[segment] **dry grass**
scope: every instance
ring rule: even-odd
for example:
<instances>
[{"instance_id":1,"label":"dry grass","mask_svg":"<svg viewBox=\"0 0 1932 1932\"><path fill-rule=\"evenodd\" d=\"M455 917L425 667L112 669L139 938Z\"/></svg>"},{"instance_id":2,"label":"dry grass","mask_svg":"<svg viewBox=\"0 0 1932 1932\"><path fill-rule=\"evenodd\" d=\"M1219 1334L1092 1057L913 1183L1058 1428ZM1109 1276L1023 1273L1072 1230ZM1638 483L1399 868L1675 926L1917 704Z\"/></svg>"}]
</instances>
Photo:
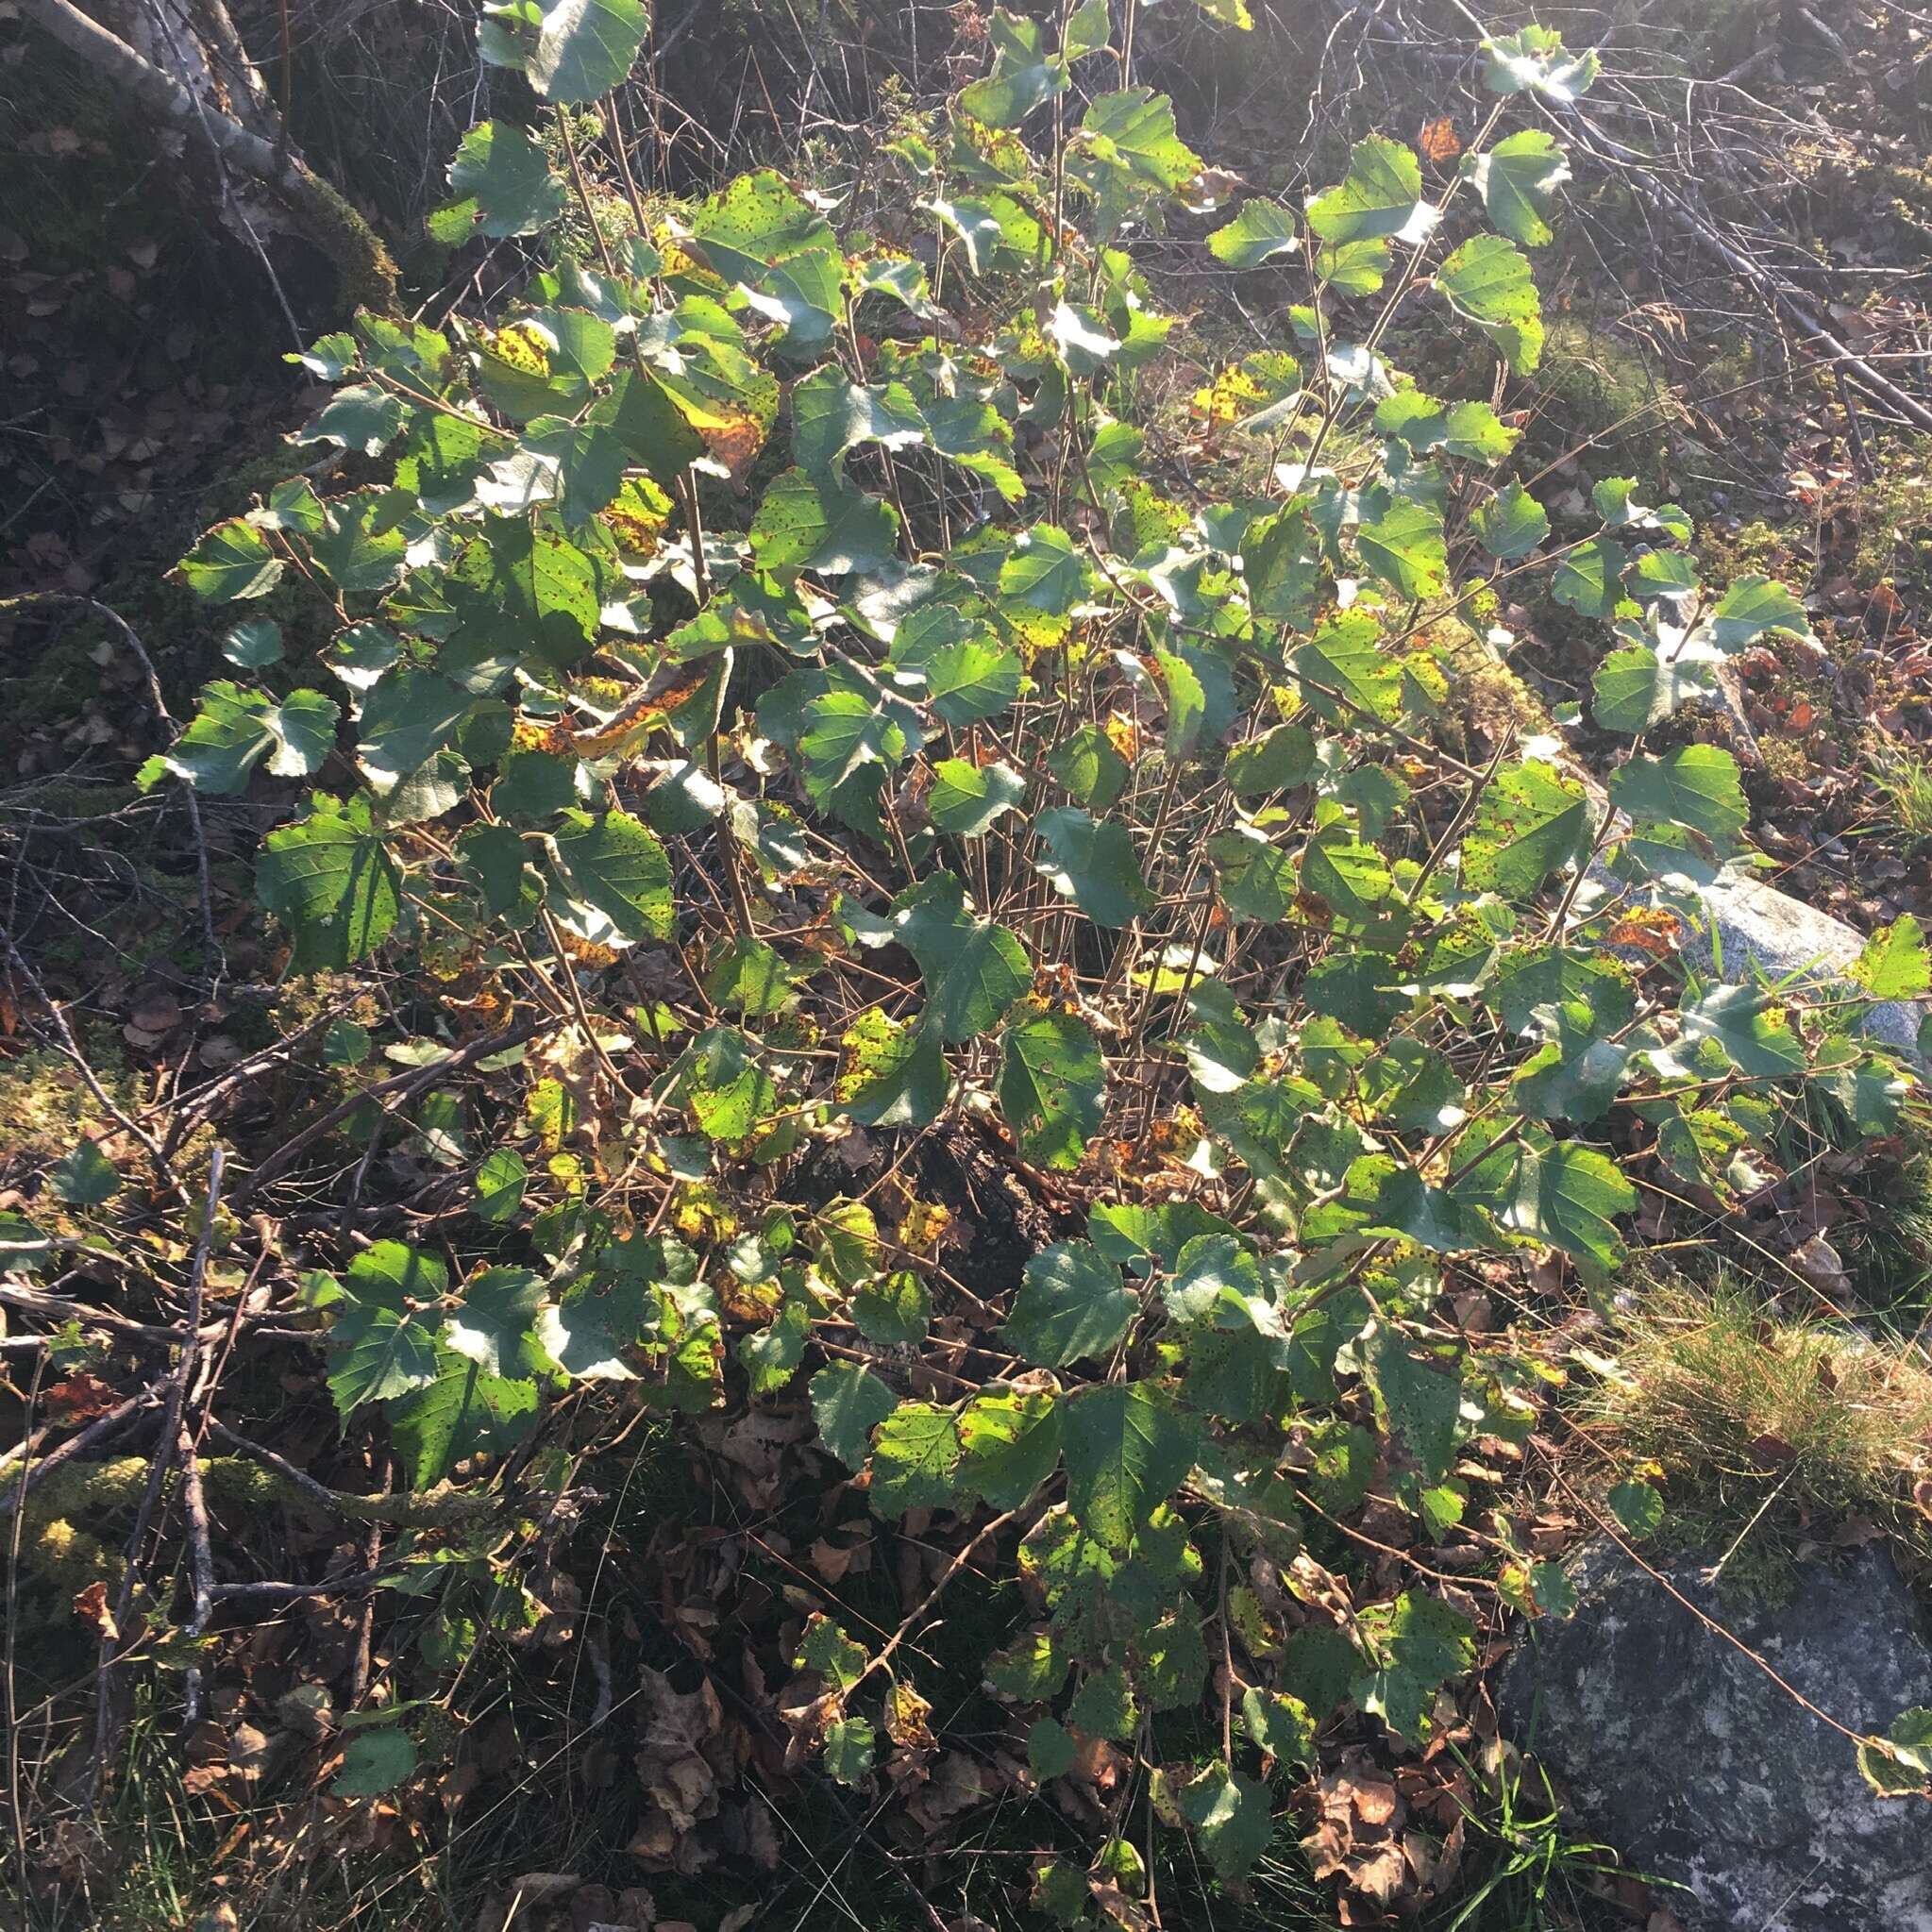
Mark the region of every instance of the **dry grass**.
<instances>
[{"instance_id":1,"label":"dry grass","mask_svg":"<svg viewBox=\"0 0 1932 1932\"><path fill-rule=\"evenodd\" d=\"M1722 1281L1708 1287L1679 1282L1647 1292L1621 1328L1618 1376L1607 1378L1592 1400L1596 1435L1623 1460L1656 1464L1674 1502L1720 1520L1763 1521L1773 1534L1823 1540L1854 1520L1873 1522L1909 1547L1932 1555L1932 1520L1913 1494L1932 1472L1932 1372L1922 1350L1887 1345L1836 1325L1773 1317L1754 1297Z\"/></svg>"}]
</instances>

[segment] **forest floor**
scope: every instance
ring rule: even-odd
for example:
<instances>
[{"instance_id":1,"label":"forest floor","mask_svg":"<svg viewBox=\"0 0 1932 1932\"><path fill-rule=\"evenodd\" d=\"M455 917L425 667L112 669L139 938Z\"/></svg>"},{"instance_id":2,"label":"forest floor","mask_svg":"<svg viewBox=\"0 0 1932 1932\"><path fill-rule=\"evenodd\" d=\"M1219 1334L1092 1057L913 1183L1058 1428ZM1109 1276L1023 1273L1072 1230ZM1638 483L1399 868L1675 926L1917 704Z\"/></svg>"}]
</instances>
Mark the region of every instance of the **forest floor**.
<instances>
[{"instance_id":1,"label":"forest floor","mask_svg":"<svg viewBox=\"0 0 1932 1932\"><path fill-rule=\"evenodd\" d=\"M830 1596L876 1641L943 1567L946 1610L916 1642L934 1727L1011 1771L1013 1738L980 1666L1025 1619L1022 1587L956 1525L912 1518L888 1536L847 1489L800 1484L798 1414L664 1419L636 1407L596 1436L567 1518L506 1530L527 1616L505 1669L465 1677L474 1624L308 1596L222 1631L201 1723L180 1743L176 1659L142 1683L105 1800L14 1874L31 1926L177 1927L760 1928L978 1932L1033 1924L1026 1874L1045 1849L1085 1845L1120 1777L1107 1763L1051 1808L969 1771L864 1801L799 1770L742 1663ZM1799 591L1821 647L1773 638L1740 660L1740 714L1687 727L1737 751L1767 877L1870 934L1909 914L1932 928L1932 434L1818 361L1818 335L1770 292L1773 282L1854 354L1923 397L1932 351L1932 27L1908 8L1821 0L1816 9L1698 7L1662 34L1645 8L1554 10L1629 78L1619 130L1666 169L1696 168L1725 235L1749 234L1761 282L1665 226L1630 174L1576 159L1571 226L1537 268L1552 332L1524 449L1552 500L1621 472L1688 509L1707 581L1762 572ZM9 962L0 973L0 1212L104 1117L38 1012L50 992L108 1098L134 1112L332 1018L378 1027L381 1001L348 982L272 992L277 950L245 888L256 822L244 803L208 814L210 899L231 990L206 1000L184 966L203 907L194 844L179 813L132 781L157 742L156 689L177 718L217 662L210 621L164 573L199 529L263 491L320 394L284 357L282 322L244 255L188 221L120 135L113 107L57 70L42 109L0 119L0 297L10 306L0 441L0 832ZM1685 1532L1754 1533L1739 1579L1775 1591L1799 1555L1883 1535L1926 1577L1926 1518L1865 1425L1932 1425L1922 1344L1932 1320L1932 1143L1915 1129L1875 1164L1807 1143L1806 1184L1739 1210L1665 1218L1653 1231L1694 1279L1621 1332L1557 1274L1536 1308L1502 1281L1470 1323L1523 1321L1552 1373L1544 1430L1618 1438L1672 1486ZM1175 1840L1155 1876L1168 1932L1312 1932L1406 1914L1441 1932L1673 1925L1668 1894L1632 1877L1504 1750L1480 1669L1428 1753L1389 1757L1352 1737L1243 1887L1224 1888ZM1168 32L1184 135L1277 193L1331 177L1351 139L1377 128L1453 159L1472 129L1467 100L1419 119L1448 37L1377 26L1380 10L1261 22L1269 59L1193 59L1192 23ZM1164 307L1186 318L1155 371L1150 459L1189 478L1234 462L1196 402L1226 361L1275 341L1252 283L1217 272L1192 232L1151 239L1141 263ZM419 1715L462 1729L438 1777L394 1800L327 1788L316 1704L381 1674L398 1631L444 1655L445 1686ZM100 1771L81 1738L99 1625L20 1590L7 1626L13 1779L63 1803ZM913 1187L953 1218L949 1275L990 1301L1067 1225L1064 1207L964 1127L927 1145ZM236 1357L232 1403L278 1458L342 1493L384 1490L395 1470L381 1441L340 1436L321 1350L294 1331ZM0 1409L8 1444L37 1408L79 1430L128 1401L142 1369L133 1334L86 1345L76 1328L66 1352L0 1352ZM1485 701L1532 721L1587 698L1592 660L1583 630L1505 603L1492 616L1510 640ZM1530 1453L1502 1494L1537 1556L1556 1556L1597 1530L1550 1456ZM1811 1321L1820 1298L1855 1312L1903 1367L1851 1426L1853 1380ZM383 1523L308 1532L292 1517L290 1558L351 1571L381 1553ZM1371 1509L1327 1543L1392 1589L1416 1565ZM1804 1259L1740 1318L1718 1268L1739 1245ZM747 125L741 154L877 143L881 121L842 132ZM428 1199L438 1153L412 1145L376 1171L386 1203ZM828 1152L825 1198L889 1165L860 1133ZM275 1147L292 1097L265 1089L223 1130ZM0 5L15 92L45 57ZM1395 1856L1404 1821L1458 1847L1453 1862ZM1584 1366L1620 1353L1648 1365L1637 1397ZM682 1822L674 1842L641 1835L641 1787ZM1257 69L1311 76L1305 124ZM98 602L131 623L149 663L128 653ZM1500 1614L1481 1631L1485 1666L1507 1646ZM1803 1447L1798 1483L1764 1442Z\"/></svg>"}]
</instances>

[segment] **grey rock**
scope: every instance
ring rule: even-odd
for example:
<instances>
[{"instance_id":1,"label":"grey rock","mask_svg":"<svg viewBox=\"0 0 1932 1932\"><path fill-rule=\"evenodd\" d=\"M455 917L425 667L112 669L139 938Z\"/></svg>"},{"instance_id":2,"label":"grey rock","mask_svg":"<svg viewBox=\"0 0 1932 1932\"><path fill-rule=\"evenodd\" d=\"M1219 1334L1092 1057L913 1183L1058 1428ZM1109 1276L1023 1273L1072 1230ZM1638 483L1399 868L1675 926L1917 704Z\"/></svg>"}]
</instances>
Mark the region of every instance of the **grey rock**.
<instances>
[{"instance_id":1,"label":"grey rock","mask_svg":"<svg viewBox=\"0 0 1932 1932\"><path fill-rule=\"evenodd\" d=\"M1669 889L1620 880L1600 858L1591 865L1578 909L1585 912L1606 896L1682 907L1688 893L1700 914L1700 925L1685 929L1684 957L1705 973L1722 969L1722 979L1736 983L1757 970L1769 979L1828 997L1856 991L1845 975L1867 943L1856 928L1730 865L1708 876L1679 875ZM1902 1053L1910 1067L1932 1067L1918 1048L1919 1030L1926 1009L1920 1001L1892 1000L1873 1003L1862 1016L1862 1030L1874 1040ZM1606 794L1594 778L1585 775L1585 784L1598 811L1610 811ZM1629 827L1619 814L1621 831Z\"/></svg>"},{"instance_id":2,"label":"grey rock","mask_svg":"<svg viewBox=\"0 0 1932 1932\"><path fill-rule=\"evenodd\" d=\"M1932 1805L1921 1798L1882 1799L1863 1781L1850 1742L1798 1705L1749 1659L1705 1627L1612 1544L1588 1548L1571 1569L1581 1601L1573 1619L1527 1625L1501 1677L1499 1703L1506 1729L1563 1780L1588 1833L1616 1847L1631 1870L1688 1887L1664 1899L1697 1932L1932 1932ZM1718 1599L1693 1560L1657 1566L1687 1597L1735 1633L1811 1702L1860 1734L1885 1731L1904 1709L1932 1703L1932 1655L1919 1605L1883 1548L1868 1547L1850 1559L1803 1568L1789 1604L1744 1609Z\"/></svg>"},{"instance_id":3,"label":"grey rock","mask_svg":"<svg viewBox=\"0 0 1932 1932\"><path fill-rule=\"evenodd\" d=\"M1720 949L1729 977L1745 962L1775 980L1793 974L1828 984L1843 984L1843 975L1864 948L1865 937L1847 923L1766 883L1726 869L1699 892L1709 919L1709 929L1695 940L1701 965L1708 967ZM1865 1016L1864 1030L1873 1037L1916 1058L1921 1009L1911 1001L1896 1000L1875 1003Z\"/></svg>"}]
</instances>

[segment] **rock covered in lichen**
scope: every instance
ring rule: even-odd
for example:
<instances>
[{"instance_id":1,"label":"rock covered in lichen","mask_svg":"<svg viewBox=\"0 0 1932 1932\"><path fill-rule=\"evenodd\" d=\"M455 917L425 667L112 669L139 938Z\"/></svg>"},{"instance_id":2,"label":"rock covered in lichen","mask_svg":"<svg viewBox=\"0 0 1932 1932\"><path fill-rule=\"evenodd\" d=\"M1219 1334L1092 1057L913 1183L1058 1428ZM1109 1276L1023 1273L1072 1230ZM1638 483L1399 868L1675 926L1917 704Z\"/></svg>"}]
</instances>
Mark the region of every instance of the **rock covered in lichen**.
<instances>
[{"instance_id":1,"label":"rock covered in lichen","mask_svg":"<svg viewBox=\"0 0 1932 1932\"><path fill-rule=\"evenodd\" d=\"M1805 1709L1755 1662L1705 1626L1622 1553L1605 1543L1588 1550L1572 1568L1580 1606L1568 1622L1546 1619L1525 1629L1503 1675L1500 1701L1507 1728L1566 1783L1581 1823L1621 1854L1630 1869L1689 1888L1667 1897L1672 1910L1700 1932L1845 1932L1851 1927L1932 1932L1932 1807L1922 1799L1881 1799L1861 1777L1851 1742ZM1695 1559L1658 1565L1678 1590L1734 1633L1803 1696L1856 1732L1883 1732L1905 1708L1932 1703L1932 1655L1924 1611L1884 1549L1873 1547L1840 1562L1801 1568L1789 1603L1749 1605L1720 1598Z\"/></svg>"}]
</instances>

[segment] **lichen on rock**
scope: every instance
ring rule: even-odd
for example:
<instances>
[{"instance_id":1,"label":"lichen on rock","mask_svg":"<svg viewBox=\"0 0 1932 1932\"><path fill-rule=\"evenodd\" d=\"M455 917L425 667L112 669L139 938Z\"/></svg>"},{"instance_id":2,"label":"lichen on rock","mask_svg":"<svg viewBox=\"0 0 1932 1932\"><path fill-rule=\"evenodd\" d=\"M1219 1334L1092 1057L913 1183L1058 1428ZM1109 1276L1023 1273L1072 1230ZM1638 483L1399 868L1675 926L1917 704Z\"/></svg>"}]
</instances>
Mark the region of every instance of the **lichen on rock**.
<instances>
[{"instance_id":1,"label":"lichen on rock","mask_svg":"<svg viewBox=\"0 0 1932 1932\"><path fill-rule=\"evenodd\" d=\"M1506 1728L1564 1781L1587 1828L1616 1846L1631 1869L1688 1889L1670 1895L1671 1908L1697 1932L1846 1932L1850 1927L1932 1932L1932 1811L1922 1799L1881 1799L1862 1778L1852 1743L1802 1706L1763 1668L1710 1630L1615 1546L1596 1544L1573 1565L1580 1607L1567 1623L1547 1620L1526 1629L1502 1677L1500 1703ZM1694 1557L1658 1566L1673 1587L1740 1638L1806 1699L1856 1732L1884 1732L1905 1708L1932 1703L1932 1656L1923 1610L1885 1549L1872 1545L1846 1561L1806 1566L1788 1603L1744 1606L1720 1597Z\"/></svg>"}]
</instances>

